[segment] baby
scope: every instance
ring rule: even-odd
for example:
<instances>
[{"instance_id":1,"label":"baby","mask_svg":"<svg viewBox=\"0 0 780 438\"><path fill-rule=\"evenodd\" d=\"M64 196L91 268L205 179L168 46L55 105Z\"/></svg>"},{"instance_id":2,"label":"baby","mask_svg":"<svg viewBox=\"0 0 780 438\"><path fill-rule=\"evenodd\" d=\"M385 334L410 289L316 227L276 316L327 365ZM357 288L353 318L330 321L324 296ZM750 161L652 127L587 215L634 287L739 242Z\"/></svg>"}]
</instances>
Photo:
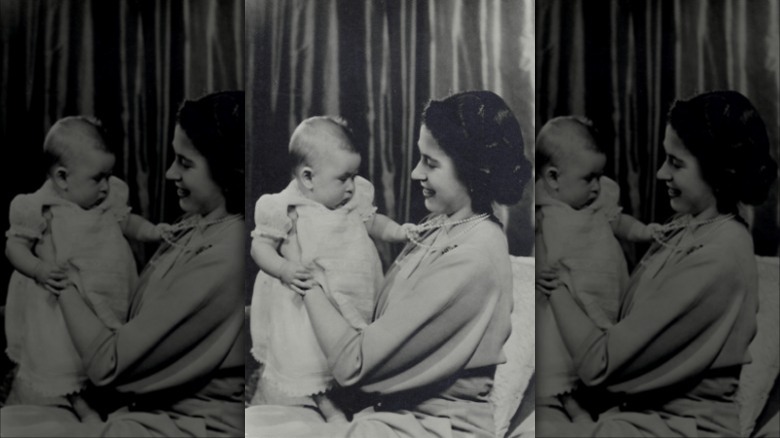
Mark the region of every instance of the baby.
<instances>
[{"instance_id":1,"label":"baby","mask_svg":"<svg viewBox=\"0 0 780 438\"><path fill-rule=\"evenodd\" d=\"M333 386L333 380L298 292L318 283L343 316L356 328L364 328L372 317L375 295L383 280L382 268L377 251L370 237L392 242L405 241L412 224L400 225L376 211L373 205L374 189L370 182L356 175L361 161L350 130L341 119L330 117L313 117L303 121L292 134L289 147L293 168L293 179L281 193L259 197L255 210L256 229L252 232L251 255L261 269L255 282L251 314L252 353L264 367L259 387L268 403L283 404L291 400L311 397L329 421L343 420L343 415L325 393Z\"/></svg>"},{"instance_id":2,"label":"baby","mask_svg":"<svg viewBox=\"0 0 780 438\"><path fill-rule=\"evenodd\" d=\"M616 237L633 242L650 241L661 225L655 224L646 225L632 217L621 213L619 205L619 187L615 182L603 176L606 157L596 141L591 122L582 118L567 116L552 119L543 126L536 140L536 258L538 265L556 268L559 277L583 309L599 327L607 328L617 321L622 292L627 286L628 270L621 246ZM541 408L561 409L572 418L584 413L569 395L576 385L578 378L568 351L563 343L547 300L537 297L537 351L544 366L537 369L540 401L544 400Z\"/></svg>"},{"instance_id":3,"label":"baby","mask_svg":"<svg viewBox=\"0 0 780 438\"><path fill-rule=\"evenodd\" d=\"M107 327L116 328L126 321L130 294L137 276L134 258L125 236L142 241L158 241L166 224L156 226L129 211L127 184L111 175L115 158L106 145L100 124L95 118L72 116L56 121L43 141L47 180L37 192L15 196L10 205L10 227L7 232L6 255L14 269L8 291L6 317L7 355L19 365L10 398L12 403L35 404L57 403L65 395L80 415L88 411L79 395L87 380L81 358L71 341L56 298L59 292L70 285L75 286Z\"/></svg>"}]
</instances>

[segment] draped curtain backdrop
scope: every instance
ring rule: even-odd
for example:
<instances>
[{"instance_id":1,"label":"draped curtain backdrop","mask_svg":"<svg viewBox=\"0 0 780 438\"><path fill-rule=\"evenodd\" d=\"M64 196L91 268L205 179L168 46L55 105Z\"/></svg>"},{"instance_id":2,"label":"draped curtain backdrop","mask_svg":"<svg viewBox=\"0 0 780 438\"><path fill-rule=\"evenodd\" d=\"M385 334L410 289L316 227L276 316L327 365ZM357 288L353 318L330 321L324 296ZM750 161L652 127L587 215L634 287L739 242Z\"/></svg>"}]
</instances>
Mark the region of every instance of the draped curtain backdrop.
<instances>
[{"instance_id":1,"label":"draped curtain backdrop","mask_svg":"<svg viewBox=\"0 0 780 438\"><path fill-rule=\"evenodd\" d=\"M416 147L422 109L429 98L442 98L456 91L488 89L503 97L520 121L529 154L533 146L534 29L533 1L396 1L283 0L279 1L247 1L248 89L251 93L247 157L249 184L247 191L247 212L261 194L279 192L290 182L287 152L289 138L294 128L305 118L316 115L340 115L348 121L355 133L362 160L360 173L375 184L377 210L400 222L417 221L426 213L419 188L410 181L410 174L418 158ZM532 237L529 208L518 207L503 212L518 229L511 234L517 252L530 252ZM389 262L398 249L378 244L384 261Z\"/></svg>"},{"instance_id":2,"label":"draped curtain backdrop","mask_svg":"<svg viewBox=\"0 0 780 438\"><path fill-rule=\"evenodd\" d=\"M663 221L672 214L664 186L654 178L664 158L662 145L666 114L674 98L686 98L709 90L734 89L746 95L758 110L767 126L773 156L777 161L780 150L780 41L779 30L780 2L772 0L704 0L638 1L618 0L594 2L579 0L536 0L537 33L536 46L538 86L536 90L536 128L556 115L579 114L591 118L604 137L608 156L607 174L614 176L621 186L623 210L645 221ZM757 254L777 256L780 237L778 230L780 210L776 183L767 202L752 212L753 232Z\"/></svg>"},{"instance_id":3,"label":"draped curtain backdrop","mask_svg":"<svg viewBox=\"0 0 780 438\"><path fill-rule=\"evenodd\" d=\"M14 194L34 192L46 178L41 162L43 139L50 126L61 117L78 114L96 115L109 132L109 141L116 150L115 173L130 185L130 204L134 211L154 221L171 220L181 214L172 186L165 183L164 174L173 157L170 148L177 109L182 101L222 89L244 89L244 4L242 0L201 1L197 0L140 1L136 0L1 0L0 5L0 33L2 37L0 56L0 130L5 181L2 204L2 230L8 229L8 205ZM4 262L2 283L6 286L10 267ZM5 302L5 287L1 287L0 304ZM143 248L135 248L144 259Z\"/></svg>"}]
</instances>

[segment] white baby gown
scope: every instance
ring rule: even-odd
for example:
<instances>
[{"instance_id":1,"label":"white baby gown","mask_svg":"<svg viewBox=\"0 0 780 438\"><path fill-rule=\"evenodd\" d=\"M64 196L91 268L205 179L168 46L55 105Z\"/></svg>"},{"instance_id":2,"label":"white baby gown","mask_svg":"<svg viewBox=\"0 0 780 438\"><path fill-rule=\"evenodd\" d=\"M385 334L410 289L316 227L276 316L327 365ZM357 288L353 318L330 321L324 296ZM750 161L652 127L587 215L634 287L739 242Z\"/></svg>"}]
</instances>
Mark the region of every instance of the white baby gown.
<instances>
[{"instance_id":1,"label":"white baby gown","mask_svg":"<svg viewBox=\"0 0 780 438\"><path fill-rule=\"evenodd\" d=\"M542 243L546 251L546 266L560 266L559 276L580 306L600 328L608 328L617 321L622 292L627 288L628 270L622 248L614 234L612 223L620 217L621 209L618 204L620 194L619 185L609 178L600 177L601 190L598 197L591 205L579 210L551 197L542 184L536 184L536 200L537 232L541 229ZM545 360L545 367L538 369L538 395L551 396L569 392L574 389L578 380L571 358L563 342L551 309L547 300L537 300L537 355Z\"/></svg>"},{"instance_id":2,"label":"white baby gown","mask_svg":"<svg viewBox=\"0 0 780 438\"><path fill-rule=\"evenodd\" d=\"M35 193L16 196L10 205L10 228L6 234L34 241L33 250L37 257L46 262L67 266L69 278L103 322L110 328L117 328L126 321L130 294L137 278L135 261L129 245L122 232L120 224L129 214L127 185L118 178L110 177L108 197L96 207L86 210L58 196L49 180ZM59 396L79 391L87 381L81 358L73 345L56 298L33 279L14 270L9 285L5 321L8 357L19 365L17 377L43 397Z\"/></svg>"},{"instance_id":3,"label":"white baby gown","mask_svg":"<svg viewBox=\"0 0 780 438\"><path fill-rule=\"evenodd\" d=\"M382 267L376 247L367 232L365 224L376 213L373 204L374 189L370 182L356 176L354 196L346 205L333 210L304 197L293 180L281 193L263 196L256 202L255 213L256 227L251 236L270 238L280 243L282 256L316 268L315 279L348 322L355 328L365 327L372 318L375 296L383 280ZM279 280L260 270L256 279L251 306L250 330L253 344L252 353L264 367L261 384L271 384L288 396L305 396L324 392L332 386L333 379L310 322L302 297L282 284Z\"/></svg>"}]
</instances>

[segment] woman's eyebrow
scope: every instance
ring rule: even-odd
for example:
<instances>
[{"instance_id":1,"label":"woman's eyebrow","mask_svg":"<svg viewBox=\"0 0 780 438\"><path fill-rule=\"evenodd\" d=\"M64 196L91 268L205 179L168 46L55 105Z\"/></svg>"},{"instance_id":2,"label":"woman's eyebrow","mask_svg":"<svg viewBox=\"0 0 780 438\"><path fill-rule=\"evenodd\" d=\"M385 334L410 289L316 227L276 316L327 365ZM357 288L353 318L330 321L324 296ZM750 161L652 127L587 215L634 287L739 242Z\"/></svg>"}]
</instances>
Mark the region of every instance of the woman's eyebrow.
<instances>
[{"instance_id":1,"label":"woman's eyebrow","mask_svg":"<svg viewBox=\"0 0 780 438\"><path fill-rule=\"evenodd\" d=\"M438 163L438 160L426 154L421 153L421 157L424 158L429 161L433 162Z\"/></svg>"},{"instance_id":2,"label":"woman's eyebrow","mask_svg":"<svg viewBox=\"0 0 780 438\"><path fill-rule=\"evenodd\" d=\"M185 161L192 162L192 159L184 155L177 153L176 152L175 157L178 159L182 161Z\"/></svg>"},{"instance_id":3,"label":"woman's eyebrow","mask_svg":"<svg viewBox=\"0 0 780 438\"><path fill-rule=\"evenodd\" d=\"M669 153L666 154L666 155L668 159L676 161L682 161L680 158L673 154Z\"/></svg>"}]
</instances>

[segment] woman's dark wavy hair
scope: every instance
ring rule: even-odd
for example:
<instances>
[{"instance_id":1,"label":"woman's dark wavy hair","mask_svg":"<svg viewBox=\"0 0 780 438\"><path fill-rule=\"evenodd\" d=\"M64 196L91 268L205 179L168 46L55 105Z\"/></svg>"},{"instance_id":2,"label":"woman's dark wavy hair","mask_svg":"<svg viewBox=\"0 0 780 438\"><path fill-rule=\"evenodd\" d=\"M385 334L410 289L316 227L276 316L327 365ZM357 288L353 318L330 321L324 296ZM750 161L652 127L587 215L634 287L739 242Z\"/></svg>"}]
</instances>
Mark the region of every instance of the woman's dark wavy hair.
<instances>
[{"instance_id":1,"label":"woman's dark wavy hair","mask_svg":"<svg viewBox=\"0 0 780 438\"><path fill-rule=\"evenodd\" d=\"M758 205L765 201L771 185L777 177L777 165L769 154L769 142L766 127L761 117L748 99L737 91L714 91L695 96L687 100L677 100L671 107L667 120L686 147L698 160L704 181L711 187L716 198L718 212L736 214L739 202L751 205Z\"/></svg>"},{"instance_id":2,"label":"woman's dark wavy hair","mask_svg":"<svg viewBox=\"0 0 780 438\"><path fill-rule=\"evenodd\" d=\"M245 100L243 91L224 91L210 94L193 101L187 100L182 104L177 116L177 122L186 133L195 147L208 161L212 177L217 185L221 187L226 200L226 208L229 213L244 213L244 190L245 186L244 175L244 134Z\"/></svg>"},{"instance_id":3,"label":"woman's dark wavy hair","mask_svg":"<svg viewBox=\"0 0 780 438\"><path fill-rule=\"evenodd\" d=\"M517 119L501 97L489 91L470 91L455 94L441 101L431 100L423 112L422 121L447 155L453 160L458 178L469 189L474 213L493 213L492 202L508 205L520 202L526 184L531 178L531 165L525 154L523 137Z\"/></svg>"}]
</instances>

